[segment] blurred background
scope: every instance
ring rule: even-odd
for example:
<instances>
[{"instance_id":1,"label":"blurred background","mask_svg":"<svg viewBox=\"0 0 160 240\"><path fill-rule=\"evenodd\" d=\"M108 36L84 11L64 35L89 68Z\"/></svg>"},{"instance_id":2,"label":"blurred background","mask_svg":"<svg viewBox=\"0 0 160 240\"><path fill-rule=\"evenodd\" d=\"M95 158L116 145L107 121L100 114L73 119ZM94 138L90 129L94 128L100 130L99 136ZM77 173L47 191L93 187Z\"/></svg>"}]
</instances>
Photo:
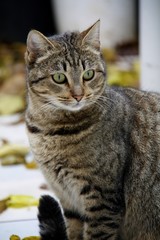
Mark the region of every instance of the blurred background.
<instances>
[{"instance_id":1,"label":"blurred background","mask_svg":"<svg viewBox=\"0 0 160 240\"><path fill-rule=\"evenodd\" d=\"M1 15L0 13L0 116L25 110L25 71L24 60L25 44L28 32L32 29L37 29L47 36L70 30L83 30L99 19L101 20L101 44L104 57L108 64L108 84L112 85L129 86L147 90L160 91L159 76L160 72L159 67L159 51L160 29L159 25L160 19L160 0L155 0L152 2L148 0L99 0L99 3L95 0L84 0L80 1L68 0L36 0L32 1L30 0L23 2L19 0L12 1L6 0L0 2Z\"/></svg>"},{"instance_id":2,"label":"blurred background","mask_svg":"<svg viewBox=\"0 0 160 240\"><path fill-rule=\"evenodd\" d=\"M24 53L27 45L25 45L28 32L32 29L35 29L47 36L64 32L70 30L77 30L82 31L91 25L99 19L101 20L101 45L103 54L107 64L108 77L107 81L109 85L138 88L139 89L160 92L160 49L159 45L160 41L160 0L98 0L83 0L79 1L71 0L30 0L24 1L16 0L12 1L8 0L0 0L0 7L1 11L0 18L0 183L0 238L4 240L9 238L14 229L22 236L34 234L38 234L37 223L33 224L32 220L36 221L36 199L29 199L23 197L34 197L38 199L40 195L47 192L51 194L45 183L43 177L39 171L29 150L29 145L25 130L24 117L24 113L26 104L25 93L25 74ZM22 221L27 220L26 224L30 224L29 231L21 227ZM25 203L30 201L30 206Z\"/></svg>"}]
</instances>

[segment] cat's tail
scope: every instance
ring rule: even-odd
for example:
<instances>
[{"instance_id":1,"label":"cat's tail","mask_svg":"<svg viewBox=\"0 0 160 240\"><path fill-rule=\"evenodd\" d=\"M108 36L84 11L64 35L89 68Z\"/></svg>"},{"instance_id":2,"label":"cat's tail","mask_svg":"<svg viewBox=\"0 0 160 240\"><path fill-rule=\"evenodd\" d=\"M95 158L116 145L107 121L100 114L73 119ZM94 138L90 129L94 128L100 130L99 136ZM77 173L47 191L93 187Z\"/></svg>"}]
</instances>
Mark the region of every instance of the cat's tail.
<instances>
[{"instance_id":1,"label":"cat's tail","mask_svg":"<svg viewBox=\"0 0 160 240\"><path fill-rule=\"evenodd\" d=\"M41 197L38 209L39 211L38 215L40 231L41 240L68 240L66 232L66 228L64 218L59 204L55 199L48 195L46 195Z\"/></svg>"}]
</instances>

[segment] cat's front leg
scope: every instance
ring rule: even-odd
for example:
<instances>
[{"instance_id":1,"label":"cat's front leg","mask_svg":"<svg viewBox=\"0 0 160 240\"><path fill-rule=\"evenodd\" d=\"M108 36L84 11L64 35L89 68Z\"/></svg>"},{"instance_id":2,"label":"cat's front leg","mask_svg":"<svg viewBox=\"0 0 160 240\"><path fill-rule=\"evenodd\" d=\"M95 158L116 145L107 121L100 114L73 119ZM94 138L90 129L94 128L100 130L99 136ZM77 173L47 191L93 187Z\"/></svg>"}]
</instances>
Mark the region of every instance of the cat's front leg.
<instances>
[{"instance_id":1,"label":"cat's front leg","mask_svg":"<svg viewBox=\"0 0 160 240\"><path fill-rule=\"evenodd\" d=\"M103 211L102 216L100 209L99 209L98 213L96 210L95 215L93 213L91 218L90 216L90 212L88 215L87 213L83 216L81 216L77 213L74 212L70 210L64 210L65 218L66 216L67 235L69 240L98 240L121 240L121 239L118 233L119 229L119 217L117 217L113 215L115 217L109 217L109 215L108 211Z\"/></svg>"},{"instance_id":2,"label":"cat's front leg","mask_svg":"<svg viewBox=\"0 0 160 240\"><path fill-rule=\"evenodd\" d=\"M121 239L119 233L121 221L122 220L121 211L120 207L112 203L106 199L104 203L102 199L98 199L98 201L93 200L89 202L87 201L85 209L85 215L87 220L84 225L83 236L83 240L119 240Z\"/></svg>"},{"instance_id":3,"label":"cat's front leg","mask_svg":"<svg viewBox=\"0 0 160 240\"><path fill-rule=\"evenodd\" d=\"M92 239L99 240L119 240L121 239L119 233L119 225L115 222L110 223L110 222L99 219L95 220L94 219L92 220L89 221L91 222L85 223L84 227L83 240L94 240ZM102 218L106 218L104 217L102 216Z\"/></svg>"},{"instance_id":4,"label":"cat's front leg","mask_svg":"<svg viewBox=\"0 0 160 240\"><path fill-rule=\"evenodd\" d=\"M76 212L68 209L64 209L64 214L66 219L67 235L69 239L70 240L82 240L83 238L83 224L84 226L83 218Z\"/></svg>"}]
</instances>

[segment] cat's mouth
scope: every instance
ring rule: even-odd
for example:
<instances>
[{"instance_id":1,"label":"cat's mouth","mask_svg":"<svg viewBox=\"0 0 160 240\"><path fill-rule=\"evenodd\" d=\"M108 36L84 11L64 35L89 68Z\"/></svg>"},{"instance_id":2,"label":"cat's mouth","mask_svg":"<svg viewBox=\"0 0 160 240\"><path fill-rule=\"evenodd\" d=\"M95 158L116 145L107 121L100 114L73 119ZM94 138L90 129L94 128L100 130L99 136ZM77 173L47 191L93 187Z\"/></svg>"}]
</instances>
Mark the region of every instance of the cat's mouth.
<instances>
[{"instance_id":1,"label":"cat's mouth","mask_svg":"<svg viewBox=\"0 0 160 240\"><path fill-rule=\"evenodd\" d=\"M67 101L63 102L65 101L60 102L62 101L57 102L57 106L58 104L60 109L61 108L65 110L74 111L78 111L85 107L86 105L86 101L83 99L79 101L73 100L75 101Z\"/></svg>"},{"instance_id":2,"label":"cat's mouth","mask_svg":"<svg viewBox=\"0 0 160 240\"><path fill-rule=\"evenodd\" d=\"M80 102L75 103L72 107L74 111L75 110L79 110L81 109L86 105L84 103L80 101Z\"/></svg>"},{"instance_id":3,"label":"cat's mouth","mask_svg":"<svg viewBox=\"0 0 160 240\"><path fill-rule=\"evenodd\" d=\"M83 109L85 105L83 101L79 101L81 102L77 102L69 103L71 102L67 103L63 104L65 103L61 103L61 108L63 108L70 111L78 111L82 109L82 107Z\"/></svg>"},{"instance_id":4,"label":"cat's mouth","mask_svg":"<svg viewBox=\"0 0 160 240\"><path fill-rule=\"evenodd\" d=\"M93 97L89 96L90 97L86 96L88 97L83 97L82 99L77 101L76 99L66 98L61 98L59 97L58 99L56 98L49 99L48 104L58 110L59 110L63 109L61 110L74 111L78 111L80 110L88 107L95 103L95 101L93 101Z\"/></svg>"},{"instance_id":5,"label":"cat's mouth","mask_svg":"<svg viewBox=\"0 0 160 240\"><path fill-rule=\"evenodd\" d=\"M60 107L67 110L72 111L78 111L85 108L89 106L93 103L94 103L93 99L91 99L91 96L87 96L89 97L84 97L80 100L76 101L78 100L72 99L72 100L70 99L63 101L64 100L60 101L60 100L58 101L59 105L59 107Z\"/></svg>"}]
</instances>

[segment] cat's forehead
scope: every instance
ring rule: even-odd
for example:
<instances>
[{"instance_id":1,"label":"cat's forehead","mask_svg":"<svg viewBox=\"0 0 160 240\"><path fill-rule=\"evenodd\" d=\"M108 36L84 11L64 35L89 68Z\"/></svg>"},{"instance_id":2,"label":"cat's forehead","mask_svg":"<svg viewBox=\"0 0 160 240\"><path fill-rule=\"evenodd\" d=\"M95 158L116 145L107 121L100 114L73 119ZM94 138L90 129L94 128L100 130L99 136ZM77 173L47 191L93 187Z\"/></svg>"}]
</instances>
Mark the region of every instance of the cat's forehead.
<instances>
[{"instance_id":1,"label":"cat's forehead","mask_svg":"<svg viewBox=\"0 0 160 240\"><path fill-rule=\"evenodd\" d=\"M62 47L63 49L67 48L69 49L76 48L80 47L80 33L78 32L66 32L64 33L59 35L55 35L49 38L49 39L51 42L54 41L58 42Z\"/></svg>"},{"instance_id":2,"label":"cat's forehead","mask_svg":"<svg viewBox=\"0 0 160 240\"><path fill-rule=\"evenodd\" d=\"M57 56L59 57L55 59L54 56L55 55L51 56L51 62L49 59L49 66L50 64L52 69L53 65L55 70L60 70L69 71L81 69L82 71L91 68L96 68L96 66L100 64L97 64L100 62L96 61L96 58L83 55L83 53L79 53L75 51L72 52L70 51L66 53L68 54L64 54Z\"/></svg>"},{"instance_id":3,"label":"cat's forehead","mask_svg":"<svg viewBox=\"0 0 160 240\"><path fill-rule=\"evenodd\" d=\"M54 36L50 38L49 37L50 41L57 41L61 46L61 50L59 54L56 59L54 59L57 63L57 68L61 68L62 64L65 69L67 63L67 66L76 68L77 67L82 66L84 69L88 67L92 67L97 61L97 54L95 54L88 49L86 45L86 47L82 47L81 42L80 33L78 32L67 32L63 34L62 35Z\"/></svg>"}]
</instances>

